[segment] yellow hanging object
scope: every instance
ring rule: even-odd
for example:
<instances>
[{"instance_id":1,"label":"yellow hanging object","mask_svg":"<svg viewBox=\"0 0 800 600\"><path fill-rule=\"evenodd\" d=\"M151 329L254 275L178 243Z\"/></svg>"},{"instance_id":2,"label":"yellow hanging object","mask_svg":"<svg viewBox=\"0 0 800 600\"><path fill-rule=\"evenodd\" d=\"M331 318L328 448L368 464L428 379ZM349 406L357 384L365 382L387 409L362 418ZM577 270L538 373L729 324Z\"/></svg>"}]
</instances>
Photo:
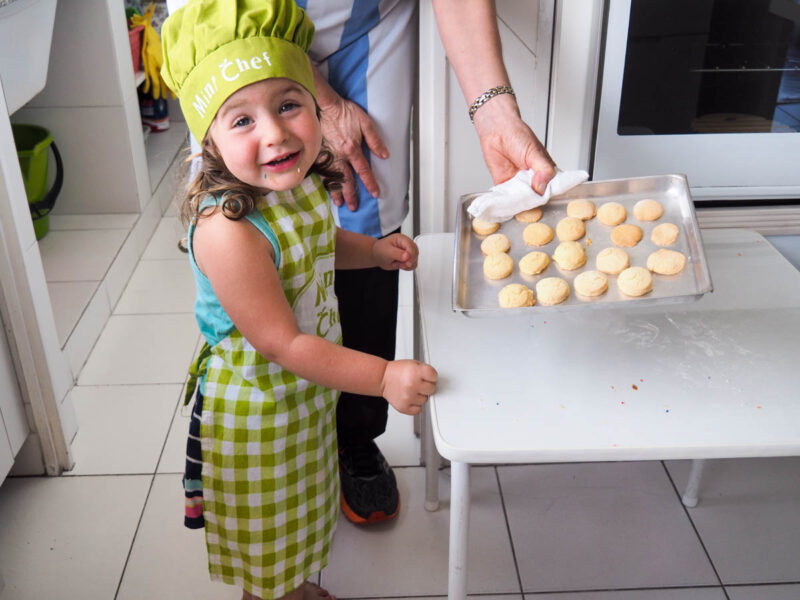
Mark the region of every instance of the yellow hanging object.
<instances>
[{"instance_id":1,"label":"yellow hanging object","mask_svg":"<svg viewBox=\"0 0 800 600\"><path fill-rule=\"evenodd\" d=\"M146 94L152 89L151 96L156 99L166 96L168 89L161 78L160 71L163 61L162 49L159 35L153 27L151 23L155 8L155 4L151 2L148 6L143 15L134 15L130 17L131 27L142 25L144 26L142 42L142 62L145 75L145 81L143 90ZM171 94L174 99L176 96Z\"/></svg>"}]
</instances>

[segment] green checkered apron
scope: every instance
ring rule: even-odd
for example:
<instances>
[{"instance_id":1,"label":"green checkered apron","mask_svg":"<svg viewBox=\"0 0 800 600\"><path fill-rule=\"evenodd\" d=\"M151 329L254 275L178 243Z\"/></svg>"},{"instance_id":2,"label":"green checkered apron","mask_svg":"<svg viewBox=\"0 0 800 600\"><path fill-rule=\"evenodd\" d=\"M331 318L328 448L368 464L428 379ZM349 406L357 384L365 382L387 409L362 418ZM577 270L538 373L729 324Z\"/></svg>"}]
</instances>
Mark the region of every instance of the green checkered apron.
<instances>
[{"instance_id":1,"label":"green checkered apron","mask_svg":"<svg viewBox=\"0 0 800 600\"><path fill-rule=\"evenodd\" d=\"M266 600L288 594L326 565L338 514L339 488L335 412L338 392L318 386L263 358L236 329L211 348L204 376L204 400L200 428L205 529L211 578L241 587ZM337 299L333 291L335 230L327 195L317 175L307 177L299 187L287 192L271 192L258 207L276 238L280 249L278 269L282 286L301 331L341 344Z\"/></svg>"}]
</instances>

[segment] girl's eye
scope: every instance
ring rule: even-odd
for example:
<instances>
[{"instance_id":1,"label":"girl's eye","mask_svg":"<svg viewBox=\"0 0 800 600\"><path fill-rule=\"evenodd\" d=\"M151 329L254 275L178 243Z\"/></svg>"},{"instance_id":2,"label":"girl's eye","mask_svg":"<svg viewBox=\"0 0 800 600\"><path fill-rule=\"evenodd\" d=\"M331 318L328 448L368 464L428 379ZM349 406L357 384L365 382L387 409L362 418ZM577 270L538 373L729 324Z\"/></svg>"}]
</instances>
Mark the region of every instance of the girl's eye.
<instances>
[{"instance_id":1,"label":"girl's eye","mask_svg":"<svg viewBox=\"0 0 800 600\"><path fill-rule=\"evenodd\" d=\"M248 117L241 117L234 122L234 127L244 127L248 125L252 122L250 118Z\"/></svg>"},{"instance_id":2,"label":"girl's eye","mask_svg":"<svg viewBox=\"0 0 800 600\"><path fill-rule=\"evenodd\" d=\"M299 105L295 102L291 101L287 101L280 105L279 113L282 113L287 112L298 106Z\"/></svg>"}]
</instances>

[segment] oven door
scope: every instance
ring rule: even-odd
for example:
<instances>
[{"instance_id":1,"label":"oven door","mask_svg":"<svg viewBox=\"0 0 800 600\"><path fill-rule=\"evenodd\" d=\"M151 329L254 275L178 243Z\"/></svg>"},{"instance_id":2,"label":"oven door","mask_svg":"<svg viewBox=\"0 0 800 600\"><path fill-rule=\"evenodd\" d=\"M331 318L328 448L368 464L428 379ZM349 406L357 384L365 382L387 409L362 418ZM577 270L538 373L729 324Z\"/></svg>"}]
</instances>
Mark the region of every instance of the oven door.
<instances>
[{"instance_id":1,"label":"oven door","mask_svg":"<svg viewBox=\"0 0 800 600\"><path fill-rule=\"evenodd\" d=\"M686 173L695 199L800 198L800 0L613 0L609 3L592 176L596 180L669 173Z\"/></svg>"}]
</instances>

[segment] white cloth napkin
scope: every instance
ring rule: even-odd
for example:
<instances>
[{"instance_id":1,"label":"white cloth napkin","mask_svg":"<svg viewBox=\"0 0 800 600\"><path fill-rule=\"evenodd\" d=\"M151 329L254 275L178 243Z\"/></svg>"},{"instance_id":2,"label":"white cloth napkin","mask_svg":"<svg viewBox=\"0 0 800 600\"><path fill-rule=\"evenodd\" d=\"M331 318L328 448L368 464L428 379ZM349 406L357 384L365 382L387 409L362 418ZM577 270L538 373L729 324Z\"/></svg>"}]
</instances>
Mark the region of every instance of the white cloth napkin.
<instances>
[{"instance_id":1,"label":"white cloth napkin","mask_svg":"<svg viewBox=\"0 0 800 600\"><path fill-rule=\"evenodd\" d=\"M543 205L548 202L551 197L559 195L588 180L588 173L582 170L562 171L558 169L553 179L549 182L543 195L538 195L531 186L534 171L532 170L519 171L515 176L503 183L493 186L489 191L478 196L473 200L468 208L469 214L476 218L490 222L505 222L519 212Z\"/></svg>"}]
</instances>

